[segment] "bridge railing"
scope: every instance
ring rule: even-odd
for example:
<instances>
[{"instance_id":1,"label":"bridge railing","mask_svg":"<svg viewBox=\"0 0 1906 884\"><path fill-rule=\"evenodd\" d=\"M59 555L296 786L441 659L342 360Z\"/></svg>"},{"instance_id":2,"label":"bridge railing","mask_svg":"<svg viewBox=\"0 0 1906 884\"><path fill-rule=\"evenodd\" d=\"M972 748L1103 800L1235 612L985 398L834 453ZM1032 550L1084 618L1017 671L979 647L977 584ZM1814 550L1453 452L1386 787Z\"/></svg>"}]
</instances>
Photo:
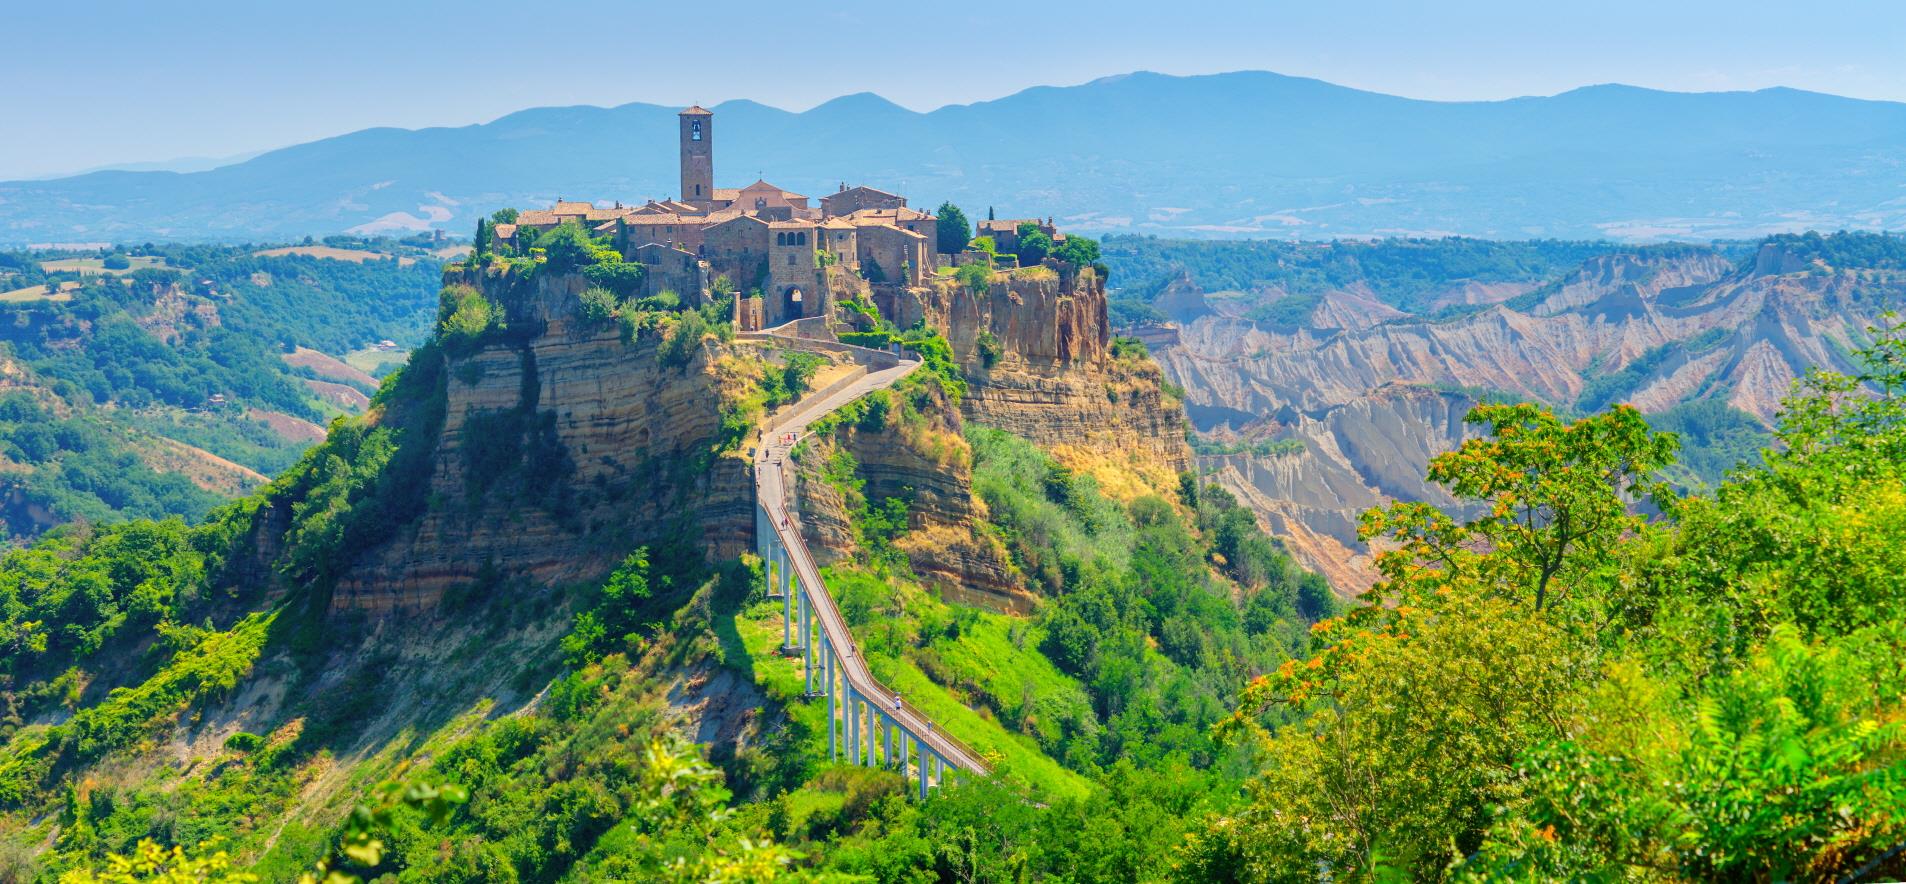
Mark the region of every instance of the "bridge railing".
<instances>
[{"instance_id":1,"label":"bridge railing","mask_svg":"<svg viewBox=\"0 0 1906 884\"><path fill-rule=\"evenodd\" d=\"M807 568L821 584L817 589L808 586L801 565L797 564L794 575L797 584L810 603L827 611L833 621L848 627L848 622L825 587L818 568L802 539L794 532L794 523L784 504L778 501L769 510L771 526L791 555L798 554ZM983 757L944 728L932 729L933 717L909 703L901 695L899 707L929 728L929 733L914 735L929 742L939 742L954 749L980 772L986 772L987 766ZM891 709L897 693L879 682L851 634L844 637L853 656L858 659L858 667L865 672L865 684L857 688L863 695L874 694L880 698L867 697L879 710ZM786 488L785 471L783 467L784 483Z\"/></svg>"}]
</instances>

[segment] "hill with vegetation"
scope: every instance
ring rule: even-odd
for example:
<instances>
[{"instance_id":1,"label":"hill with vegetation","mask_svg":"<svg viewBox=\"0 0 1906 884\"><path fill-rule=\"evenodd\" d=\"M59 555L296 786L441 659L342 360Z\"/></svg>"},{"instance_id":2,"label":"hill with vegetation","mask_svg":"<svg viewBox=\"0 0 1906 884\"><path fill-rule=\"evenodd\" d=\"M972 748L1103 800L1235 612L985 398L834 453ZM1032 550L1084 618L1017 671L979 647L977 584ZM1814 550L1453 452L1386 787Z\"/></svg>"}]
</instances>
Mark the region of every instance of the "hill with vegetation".
<instances>
[{"instance_id":1,"label":"hill with vegetation","mask_svg":"<svg viewBox=\"0 0 1906 884\"><path fill-rule=\"evenodd\" d=\"M815 196L832 192L844 175L871 182L902 182L928 206L948 199L970 206L996 205L1002 218L1057 214L1065 227L1186 237L1285 237L1309 240L1394 235L1641 240L1747 238L1798 228L1906 229L1893 172L1906 154L1906 105L1781 89L1692 95L1605 84L1549 96L1475 102L1426 102L1261 71L1182 77L1140 72L1067 87L1038 87L995 100L915 112L870 94L844 96L796 114L740 99L715 106L723 132L741 135L719 145L727 168L778 170L775 184ZM540 204L585 193L632 203L676 194L676 107L630 104L616 107L543 107L461 127L366 130L276 150L230 165L198 172L105 171L55 180L0 182L0 243L194 237L216 239L471 229L475 220L506 204Z\"/></svg>"},{"instance_id":2,"label":"hill with vegetation","mask_svg":"<svg viewBox=\"0 0 1906 884\"><path fill-rule=\"evenodd\" d=\"M364 415L335 422L328 438L270 484L193 525L177 519L62 528L4 559L7 718L0 722L0 877L44 881L150 855L160 864L233 864L275 881L319 868L421 880L704 879L795 870L877 877L905 867L990 872L1005 858L987 838L972 856L945 852L934 835L1003 800L1036 812L1021 823L1046 829L1051 869L1091 856L1110 875L1163 874L1195 811L1236 802L1245 756L1212 736L1249 681L1309 648L1309 625L1336 610L1322 583L1293 564L1226 492L1170 470L1183 440L1145 425L1113 429L1158 448L1117 462L968 421L968 414L1025 420L998 392L1043 378L1052 415L1103 412L1108 389L1134 410L1169 408L1150 362L1083 343L1070 364L1045 361L1040 340L1002 334L982 358L972 328L896 327L864 301L840 306L843 323L925 353L928 368L832 417L796 454L804 513L830 531L827 578L878 676L990 760L997 778L950 790L944 803L912 804L900 775L828 761L825 729L779 644L778 604L762 598L760 567L735 524L752 425L842 368L735 337L728 294L701 306L589 288L611 249L561 251L563 264L485 255L447 271L434 333L379 390ZM1020 299L1056 293L1056 274L1035 268L933 284L942 295L1015 309ZM960 604L941 582L965 565L998 569L987 586L1021 606ZM1066 819L1121 815L1112 832L1086 833ZM1104 303L1087 270L1075 295Z\"/></svg>"},{"instance_id":3,"label":"hill with vegetation","mask_svg":"<svg viewBox=\"0 0 1906 884\"><path fill-rule=\"evenodd\" d=\"M122 518L204 517L214 506L256 488L294 463L334 417L358 412L378 382L371 371L387 372L428 330L441 259L429 254L432 243L354 242L356 261L316 253L336 246L242 246L146 245L86 253L0 252L0 396L0 493L8 536L20 539L73 520L99 522ZM354 357L362 369L334 357Z\"/></svg>"},{"instance_id":4,"label":"hill with vegetation","mask_svg":"<svg viewBox=\"0 0 1906 884\"><path fill-rule=\"evenodd\" d=\"M1571 419L1526 402L1474 408L1472 437L1430 461L1426 479L1469 507L1457 515L1406 501L1364 513L1362 535L1387 538L1374 590L1346 607L1291 561L1230 493L1190 472L1153 474L1173 450L1143 424L1118 430L1161 446L1123 461L1081 452L997 398L1034 375L1049 381L1047 416L1079 414L1112 392L1134 411L1174 402L1135 342L1059 367L1030 360L1037 342L1006 336L983 362L965 326L897 328L866 304L842 305L840 319L920 351L925 368L831 416L795 451L802 519L830 560L826 579L877 675L986 757L995 771L915 799L899 774L829 761L823 707L804 697L798 661L780 653L781 603L765 599L759 561L731 536L751 426L834 369L734 333L724 298L702 307L591 290L576 269L484 256L448 271L435 332L354 416L268 486L192 526L176 519L59 530L1 559L0 878L135 882L165 871L192 880L822 880L1758 879L1857 880L1906 874L1906 605L1906 326L1884 326L1848 354L1850 373L1809 372L1781 409L1776 448L1711 489L1684 493L1662 479L1679 446L1626 405ZM507 557L485 558L439 585L391 568L480 541L500 551L522 534L592 564L587 578L546 579ZM974 605L935 587L941 573L994 561L1021 605ZM1041 273L1020 270L944 296L1006 304L1047 284ZM570 447L611 426L641 447Z\"/></svg>"}]
</instances>

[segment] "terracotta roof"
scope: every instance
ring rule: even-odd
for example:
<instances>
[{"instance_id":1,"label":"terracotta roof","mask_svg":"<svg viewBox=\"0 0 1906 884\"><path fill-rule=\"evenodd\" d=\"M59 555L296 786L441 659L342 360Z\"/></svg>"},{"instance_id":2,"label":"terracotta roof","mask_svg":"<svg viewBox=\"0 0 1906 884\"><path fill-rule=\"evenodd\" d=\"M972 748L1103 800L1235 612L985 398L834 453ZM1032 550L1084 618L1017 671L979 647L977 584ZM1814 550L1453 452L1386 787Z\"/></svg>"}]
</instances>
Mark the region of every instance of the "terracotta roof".
<instances>
[{"instance_id":1,"label":"terracotta roof","mask_svg":"<svg viewBox=\"0 0 1906 884\"><path fill-rule=\"evenodd\" d=\"M558 214L573 214L597 210L592 202L576 201L559 201L549 211Z\"/></svg>"},{"instance_id":2,"label":"terracotta roof","mask_svg":"<svg viewBox=\"0 0 1906 884\"><path fill-rule=\"evenodd\" d=\"M673 213L653 213L628 217L625 222L631 226L640 226L644 227L669 224L689 224L700 223L705 219L699 216L686 217Z\"/></svg>"},{"instance_id":3,"label":"terracotta roof","mask_svg":"<svg viewBox=\"0 0 1906 884\"><path fill-rule=\"evenodd\" d=\"M986 220L979 222L978 227L979 231L996 230L1002 230L1016 233L1020 224L1032 224L1043 229L1047 225L1039 218L1022 218L1020 219L1006 219Z\"/></svg>"},{"instance_id":4,"label":"terracotta roof","mask_svg":"<svg viewBox=\"0 0 1906 884\"><path fill-rule=\"evenodd\" d=\"M844 219L838 217L834 217L823 220L817 223L817 226L828 229L856 229L856 225Z\"/></svg>"},{"instance_id":5,"label":"terracotta roof","mask_svg":"<svg viewBox=\"0 0 1906 884\"><path fill-rule=\"evenodd\" d=\"M708 224L707 227L714 227L736 222L747 221L768 225L770 223L754 216L742 213L736 213L736 214Z\"/></svg>"},{"instance_id":6,"label":"terracotta roof","mask_svg":"<svg viewBox=\"0 0 1906 884\"><path fill-rule=\"evenodd\" d=\"M722 200L731 201L735 200L739 198L740 189L734 188L714 188L712 198L718 201Z\"/></svg>"},{"instance_id":7,"label":"terracotta roof","mask_svg":"<svg viewBox=\"0 0 1906 884\"><path fill-rule=\"evenodd\" d=\"M499 223L494 226L493 230L496 237L503 239L509 239L513 237L517 228L517 224L503 224Z\"/></svg>"},{"instance_id":8,"label":"terracotta roof","mask_svg":"<svg viewBox=\"0 0 1906 884\"><path fill-rule=\"evenodd\" d=\"M859 223L863 220L870 220L880 223L892 223L900 221L915 221L935 218L931 213L905 207L890 209L861 209L846 216L855 223Z\"/></svg>"},{"instance_id":9,"label":"terracotta roof","mask_svg":"<svg viewBox=\"0 0 1906 884\"><path fill-rule=\"evenodd\" d=\"M561 221L554 212L546 210L528 210L519 212L517 226L532 226L555 225Z\"/></svg>"},{"instance_id":10,"label":"terracotta roof","mask_svg":"<svg viewBox=\"0 0 1906 884\"><path fill-rule=\"evenodd\" d=\"M870 187L862 185L856 185L826 196L824 200L838 197L853 193L862 193L891 198L901 198L900 195Z\"/></svg>"},{"instance_id":11,"label":"terracotta roof","mask_svg":"<svg viewBox=\"0 0 1906 884\"><path fill-rule=\"evenodd\" d=\"M679 112L677 116L698 115L712 116L712 112L697 105Z\"/></svg>"},{"instance_id":12,"label":"terracotta roof","mask_svg":"<svg viewBox=\"0 0 1906 884\"><path fill-rule=\"evenodd\" d=\"M874 219L865 219L853 221L857 228L865 230L884 230L906 237L925 239L924 235L892 224L882 220Z\"/></svg>"}]
</instances>

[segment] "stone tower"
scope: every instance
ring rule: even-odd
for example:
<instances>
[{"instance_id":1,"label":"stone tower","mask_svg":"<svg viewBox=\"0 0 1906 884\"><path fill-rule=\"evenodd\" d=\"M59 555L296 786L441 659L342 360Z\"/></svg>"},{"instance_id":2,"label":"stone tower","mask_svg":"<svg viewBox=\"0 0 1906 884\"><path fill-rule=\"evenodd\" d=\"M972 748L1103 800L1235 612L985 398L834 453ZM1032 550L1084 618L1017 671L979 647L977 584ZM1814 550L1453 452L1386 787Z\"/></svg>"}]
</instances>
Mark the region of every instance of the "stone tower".
<instances>
[{"instance_id":1,"label":"stone tower","mask_svg":"<svg viewBox=\"0 0 1906 884\"><path fill-rule=\"evenodd\" d=\"M679 143L680 155L680 200L692 205L706 207L714 197L712 162L712 112L697 106L693 106L679 113L680 127Z\"/></svg>"}]
</instances>

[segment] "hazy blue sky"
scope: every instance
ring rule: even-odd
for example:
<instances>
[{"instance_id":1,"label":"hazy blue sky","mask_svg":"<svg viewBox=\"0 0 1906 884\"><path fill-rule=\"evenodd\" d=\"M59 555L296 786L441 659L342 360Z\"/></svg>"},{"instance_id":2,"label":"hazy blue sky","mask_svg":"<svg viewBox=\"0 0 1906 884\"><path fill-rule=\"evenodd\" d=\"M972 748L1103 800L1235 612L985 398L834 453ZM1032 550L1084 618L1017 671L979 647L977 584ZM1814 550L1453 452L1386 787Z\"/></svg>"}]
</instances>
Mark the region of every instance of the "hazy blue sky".
<instances>
[{"instance_id":1,"label":"hazy blue sky","mask_svg":"<svg viewBox=\"0 0 1906 884\"><path fill-rule=\"evenodd\" d=\"M651 2L344 0L295 4L266 0L4 0L0 25L0 179L69 171L103 164L252 152L373 126L464 125L535 105L714 102L742 96L797 111L841 94L872 90L915 109L994 98L1037 84L1069 84L1140 69L1180 74L1259 68L1418 98L1458 100L1549 94L1603 81L1693 91L1790 86L1866 98L1906 100L1906 1L1606 0L1568 4L1552 0L1297 2L1278 0L1014 3L924 2Z\"/></svg>"}]
</instances>

